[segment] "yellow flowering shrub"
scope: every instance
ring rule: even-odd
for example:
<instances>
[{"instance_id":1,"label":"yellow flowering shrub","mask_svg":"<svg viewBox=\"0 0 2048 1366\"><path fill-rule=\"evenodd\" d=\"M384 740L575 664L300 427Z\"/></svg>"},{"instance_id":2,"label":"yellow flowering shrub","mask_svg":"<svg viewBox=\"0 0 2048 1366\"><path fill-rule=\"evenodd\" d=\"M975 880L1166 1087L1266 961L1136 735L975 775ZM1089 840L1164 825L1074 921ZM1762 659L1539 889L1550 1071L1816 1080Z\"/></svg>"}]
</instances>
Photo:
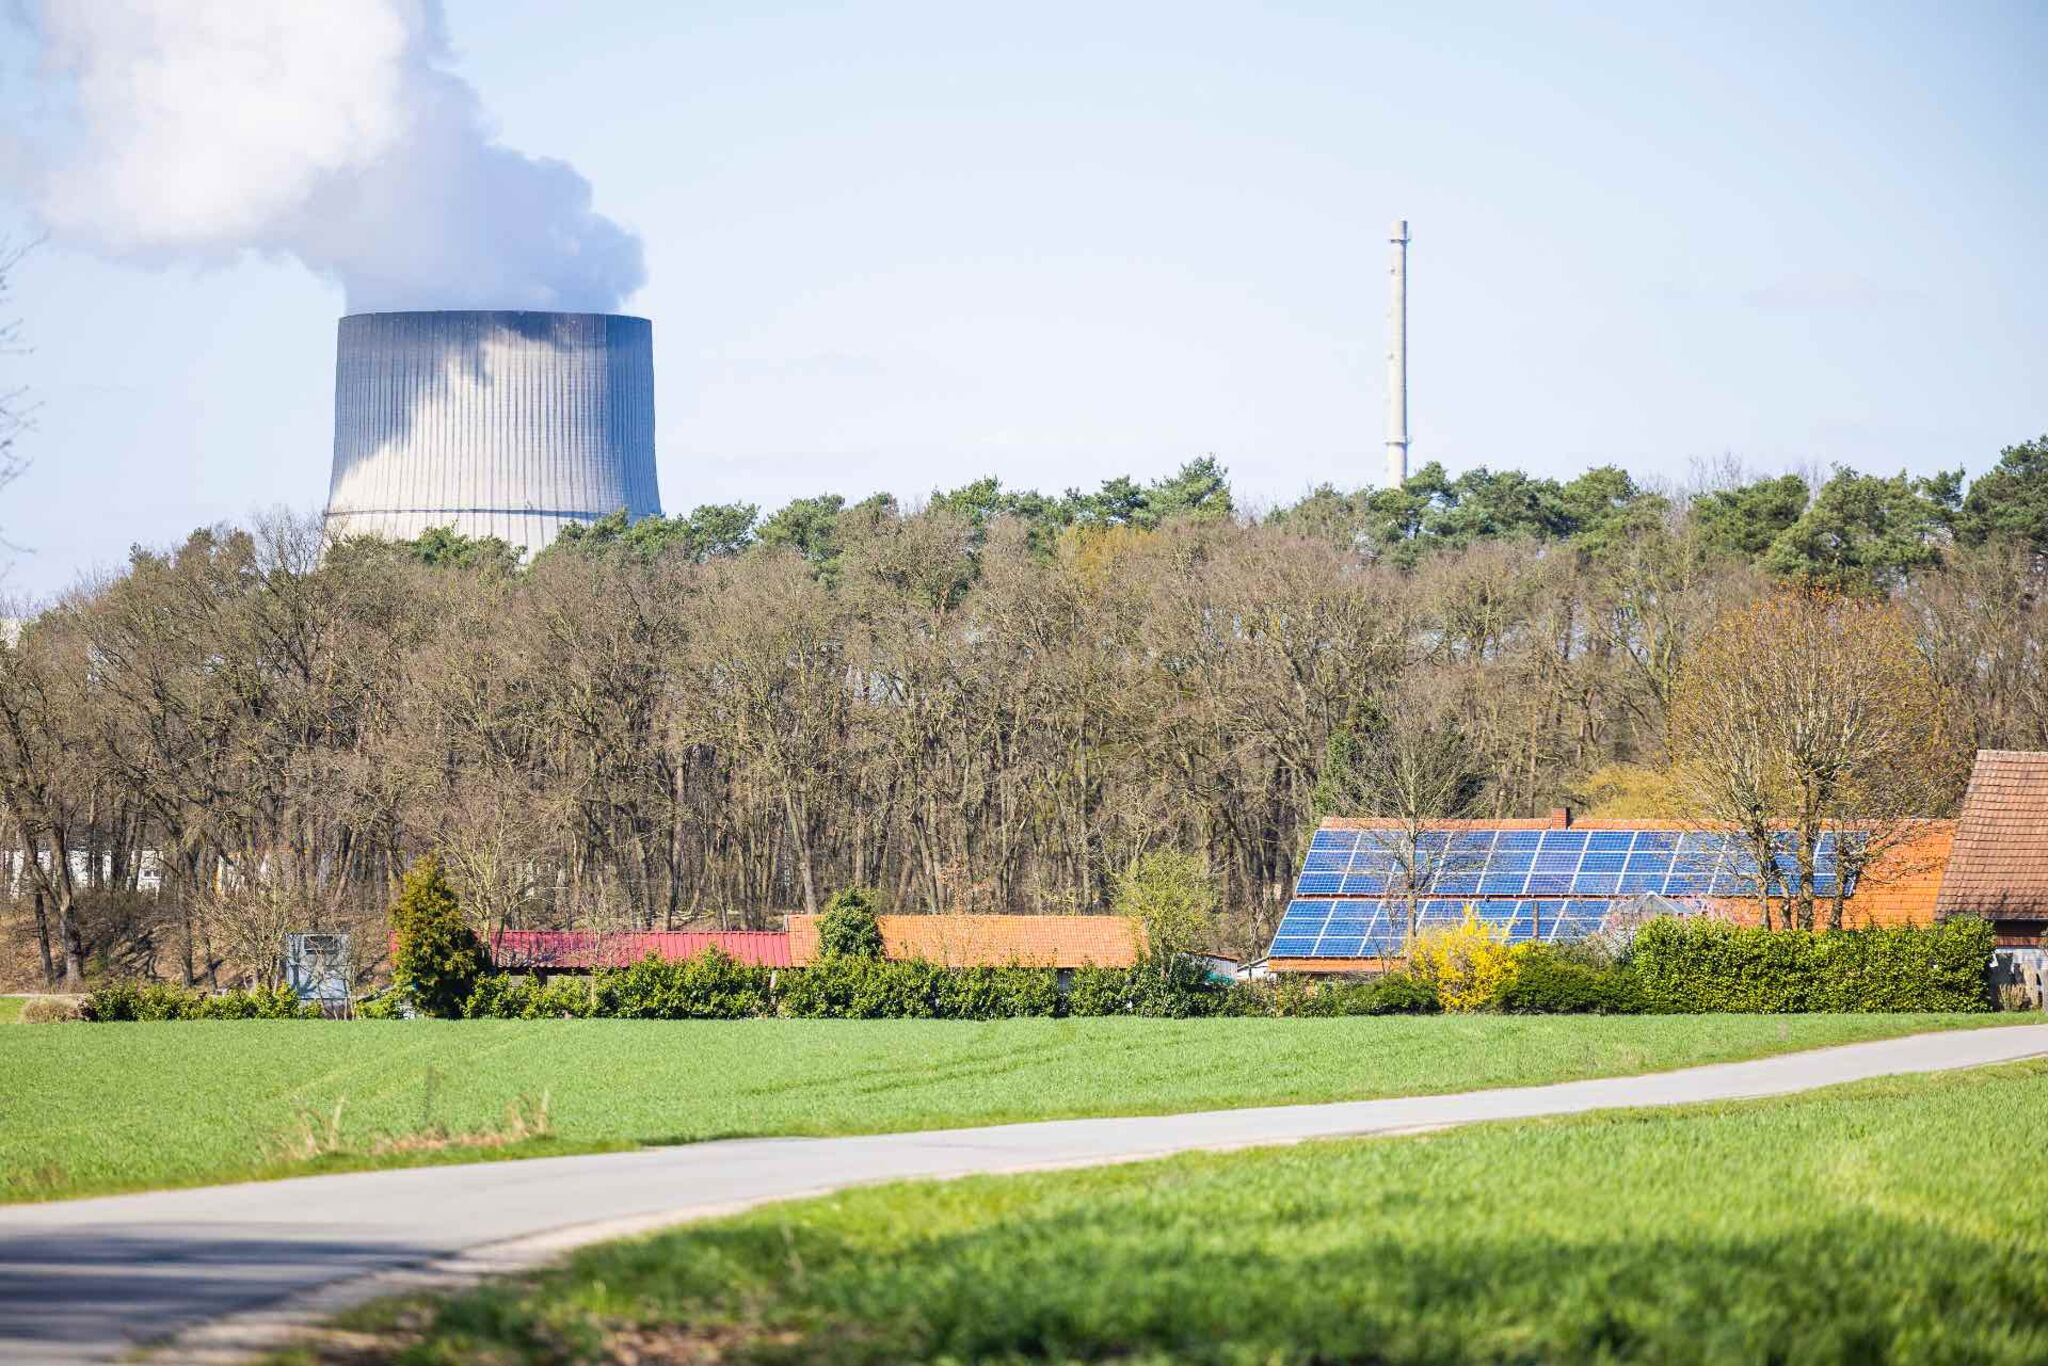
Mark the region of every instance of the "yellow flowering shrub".
<instances>
[{"instance_id":1,"label":"yellow flowering shrub","mask_svg":"<svg viewBox=\"0 0 2048 1366\"><path fill-rule=\"evenodd\" d=\"M1435 988L1442 1008L1449 1012L1468 1012L1484 1008L1513 975L1516 953L1508 944L1503 930L1479 920L1473 908L1467 905L1463 922L1456 926L1432 931L1417 938L1411 954L1411 971Z\"/></svg>"}]
</instances>

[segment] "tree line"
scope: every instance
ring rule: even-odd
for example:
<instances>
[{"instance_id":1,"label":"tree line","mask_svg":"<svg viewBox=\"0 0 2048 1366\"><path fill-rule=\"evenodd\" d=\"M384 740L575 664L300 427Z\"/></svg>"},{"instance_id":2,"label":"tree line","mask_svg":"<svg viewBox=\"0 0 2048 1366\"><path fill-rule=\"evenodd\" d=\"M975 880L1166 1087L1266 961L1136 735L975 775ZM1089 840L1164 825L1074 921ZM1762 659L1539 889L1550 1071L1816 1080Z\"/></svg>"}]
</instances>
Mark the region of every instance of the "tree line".
<instances>
[{"instance_id":1,"label":"tree line","mask_svg":"<svg viewBox=\"0 0 2048 1366\"><path fill-rule=\"evenodd\" d=\"M1260 949L1283 908L1305 835L1324 811L1385 809L1401 755L1425 755L1432 807L1511 817L1566 804L1643 815L1688 797L1673 777L1672 714L1696 648L1718 621L1800 587L1879 613L1938 685L1947 750L2048 747L2042 580L2048 572L2048 438L2009 448L1985 476L1721 479L1655 491L1608 467L1565 481L1427 466L1399 490L1315 492L1270 512L1239 509L1217 462L1198 459L1167 479L1041 496L981 480L906 509L887 499L803 498L765 518L744 504L574 529L528 565L504 544L437 531L410 543L325 539L318 525L284 516L200 531L24 617L0 653L0 776L19 913L47 978L77 980L90 966L196 982L273 974L284 931L351 927L373 949L396 877L420 853L436 852L482 927L761 928L851 885L872 885L899 910L1072 912L1102 909L1120 872L1149 850L1202 856L1219 895L1224 948ZM1948 777L1914 800L1953 803Z\"/></svg>"}]
</instances>

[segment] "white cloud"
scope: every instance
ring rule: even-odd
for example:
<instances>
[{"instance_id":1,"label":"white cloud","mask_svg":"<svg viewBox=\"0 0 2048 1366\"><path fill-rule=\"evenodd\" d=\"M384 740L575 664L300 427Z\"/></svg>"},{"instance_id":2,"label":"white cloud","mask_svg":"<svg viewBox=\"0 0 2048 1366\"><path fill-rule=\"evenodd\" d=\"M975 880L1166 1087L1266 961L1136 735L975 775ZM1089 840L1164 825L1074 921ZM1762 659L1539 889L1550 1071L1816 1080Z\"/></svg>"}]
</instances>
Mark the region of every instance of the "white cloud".
<instances>
[{"instance_id":1,"label":"white cloud","mask_svg":"<svg viewBox=\"0 0 2048 1366\"><path fill-rule=\"evenodd\" d=\"M35 149L26 173L39 214L55 234L115 256L158 262L181 259L223 263L249 252L288 254L343 285L352 310L464 306L614 310L644 279L639 239L591 210L589 184L567 163L533 158L495 142L474 89L448 70L449 54L437 0L45 0L37 17L44 77L66 97L70 127Z\"/></svg>"}]
</instances>

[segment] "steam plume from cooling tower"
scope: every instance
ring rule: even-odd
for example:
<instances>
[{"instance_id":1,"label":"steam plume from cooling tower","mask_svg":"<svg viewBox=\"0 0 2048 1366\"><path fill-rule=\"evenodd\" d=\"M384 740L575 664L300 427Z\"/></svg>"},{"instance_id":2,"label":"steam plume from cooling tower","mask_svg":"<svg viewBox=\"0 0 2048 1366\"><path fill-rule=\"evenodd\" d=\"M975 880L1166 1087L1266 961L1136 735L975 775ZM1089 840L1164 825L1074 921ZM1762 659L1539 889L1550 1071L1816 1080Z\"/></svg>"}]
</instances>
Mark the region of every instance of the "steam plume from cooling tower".
<instances>
[{"instance_id":1,"label":"steam plume from cooling tower","mask_svg":"<svg viewBox=\"0 0 2048 1366\"><path fill-rule=\"evenodd\" d=\"M35 18L46 77L67 107L67 128L32 153L30 192L48 229L108 254L148 262L228 262L248 252L290 255L343 285L350 312L444 307L614 312L644 278L639 239L591 209L590 184L566 162L530 157L495 141L475 89L446 69L451 57L439 0L210 0L42 0Z\"/></svg>"}]
</instances>

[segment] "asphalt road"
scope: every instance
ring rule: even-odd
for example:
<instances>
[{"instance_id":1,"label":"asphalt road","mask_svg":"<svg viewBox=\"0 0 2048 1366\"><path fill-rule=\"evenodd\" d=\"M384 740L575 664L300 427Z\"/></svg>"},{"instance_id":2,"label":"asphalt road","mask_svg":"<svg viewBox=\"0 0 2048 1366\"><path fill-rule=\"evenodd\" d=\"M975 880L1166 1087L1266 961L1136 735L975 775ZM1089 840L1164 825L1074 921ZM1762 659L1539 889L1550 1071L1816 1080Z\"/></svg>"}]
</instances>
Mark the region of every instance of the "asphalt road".
<instances>
[{"instance_id":1,"label":"asphalt road","mask_svg":"<svg viewBox=\"0 0 2048 1366\"><path fill-rule=\"evenodd\" d=\"M731 1140L626 1153L334 1175L0 1208L0 1362L100 1361L170 1340L166 1360L227 1360L277 1343L293 1326L378 1292L449 1283L532 1264L576 1245L767 1202L861 1184L1129 1161L1197 1149L1228 1149L1345 1136L1398 1134L1482 1121L1777 1095L1879 1076L1948 1070L2048 1054L2048 1024L1930 1034L1649 1075L1437 1096L824 1139Z\"/></svg>"}]
</instances>

